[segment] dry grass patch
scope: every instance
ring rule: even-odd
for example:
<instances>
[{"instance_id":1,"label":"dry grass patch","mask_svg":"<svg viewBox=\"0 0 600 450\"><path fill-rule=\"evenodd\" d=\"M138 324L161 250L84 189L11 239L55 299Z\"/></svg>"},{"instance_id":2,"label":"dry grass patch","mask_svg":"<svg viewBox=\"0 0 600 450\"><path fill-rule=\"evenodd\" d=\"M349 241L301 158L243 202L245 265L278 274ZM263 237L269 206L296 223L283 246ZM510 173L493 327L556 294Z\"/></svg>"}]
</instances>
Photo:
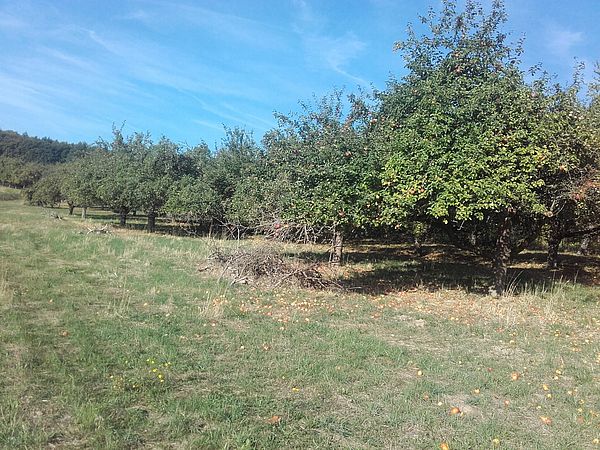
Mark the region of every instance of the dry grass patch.
<instances>
[{"instance_id":1,"label":"dry grass patch","mask_svg":"<svg viewBox=\"0 0 600 450\"><path fill-rule=\"evenodd\" d=\"M387 295L373 298L373 302L376 308L383 309L409 309L417 312L440 317L462 324L494 324L508 328L525 324L545 328L557 323L566 324L576 324L580 322L580 316L569 314L574 306L573 299L561 294L561 289L557 287L556 291L545 299L540 295L529 294L513 295L497 298L466 293L461 290L442 290L434 292L416 289L409 291L391 293Z\"/></svg>"}]
</instances>

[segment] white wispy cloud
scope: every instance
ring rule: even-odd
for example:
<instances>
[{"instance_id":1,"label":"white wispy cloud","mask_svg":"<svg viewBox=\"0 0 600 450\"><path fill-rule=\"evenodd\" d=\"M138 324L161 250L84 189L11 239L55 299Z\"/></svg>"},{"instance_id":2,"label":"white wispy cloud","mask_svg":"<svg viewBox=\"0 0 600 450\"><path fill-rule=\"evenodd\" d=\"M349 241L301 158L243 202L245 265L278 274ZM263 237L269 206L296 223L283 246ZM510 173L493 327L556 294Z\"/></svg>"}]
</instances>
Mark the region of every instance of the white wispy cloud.
<instances>
[{"instance_id":1,"label":"white wispy cloud","mask_svg":"<svg viewBox=\"0 0 600 450\"><path fill-rule=\"evenodd\" d=\"M320 28L324 26L325 22L324 18L318 15L313 9L309 3L305 0L293 0L293 5L296 11L296 18L298 22L297 27L303 29L311 28L315 29Z\"/></svg>"},{"instance_id":2,"label":"white wispy cloud","mask_svg":"<svg viewBox=\"0 0 600 450\"><path fill-rule=\"evenodd\" d=\"M0 30L4 30L9 31L7 30L22 29L27 26L26 22L12 15L0 11Z\"/></svg>"},{"instance_id":3,"label":"white wispy cloud","mask_svg":"<svg viewBox=\"0 0 600 450\"><path fill-rule=\"evenodd\" d=\"M46 102L42 102L38 100L42 92L42 86L6 74L0 73L0 103L11 107L38 114L43 112L52 105Z\"/></svg>"},{"instance_id":4,"label":"white wispy cloud","mask_svg":"<svg viewBox=\"0 0 600 450\"><path fill-rule=\"evenodd\" d=\"M284 102L288 93L290 103L315 91L301 74L304 69L303 60L310 61L311 68L331 70L357 82L363 81L350 74L347 66L362 48L358 39L348 35L339 39L320 32L300 34L282 22L275 25L266 25L260 21L188 3L169 3L158 0L126 2L121 20L103 22L87 21L51 5L47 18L24 0L24 6L8 10L0 9L0 27L5 22L11 26L24 26L13 33L13 53L0 53L0 111L18 110L26 130L30 121L45 125L59 137L69 133L76 137L87 131L95 137L94 129L110 133L111 123L127 120L127 129L177 130L182 126L181 117L188 113L186 123L195 123L209 130L222 132L222 124L248 127L260 133L276 125L270 113ZM163 39L166 32L180 33L183 28L189 37L189 46L178 46ZM307 9L303 20L310 21L313 28L319 27L325 22ZM210 43L221 45L222 53L216 53ZM165 111L174 111L173 119L164 116ZM3 121L5 126L17 120ZM58 130L62 121L64 129Z\"/></svg>"},{"instance_id":5,"label":"white wispy cloud","mask_svg":"<svg viewBox=\"0 0 600 450\"><path fill-rule=\"evenodd\" d=\"M267 120L252 113L244 109L240 110L239 106L232 105L226 102L221 102L220 106L223 110L232 112L233 113L242 113L242 117L248 122L255 125L258 128L269 127L273 127L275 124L275 122L271 120Z\"/></svg>"},{"instance_id":6,"label":"white wispy cloud","mask_svg":"<svg viewBox=\"0 0 600 450\"><path fill-rule=\"evenodd\" d=\"M75 115L68 109L56 103L48 93L45 85L24 80L0 73L0 107L7 106L11 109L13 118L27 120L33 127L49 130L41 134L47 135L51 133L53 138L84 139L89 136L97 135L97 131L106 125L101 119L92 115ZM7 126L4 122L3 127Z\"/></svg>"},{"instance_id":7,"label":"white wispy cloud","mask_svg":"<svg viewBox=\"0 0 600 450\"><path fill-rule=\"evenodd\" d=\"M297 19L294 29L297 34L302 40L307 61L312 65L316 65L333 71L347 78L360 85L368 86L368 82L362 78L351 73L348 67L352 61L358 57L366 48L366 43L358 38L354 33L348 32L341 36L330 35L327 31L327 22L324 17L319 16L306 0L295 0L294 4L297 10Z\"/></svg>"},{"instance_id":8,"label":"white wispy cloud","mask_svg":"<svg viewBox=\"0 0 600 450\"><path fill-rule=\"evenodd\" d=\"M141 7L124 16L124 18L137 21L156 30L163 30L167 28L179 28L183 26L191 27L213 35L221 41L233 41L256 48L280 48L282 44L281 35L285 30L263 22L234 14L220 11L193 3L181 2L167 2L159 0L144 0Z\"/></svg>"},{"instance_id":9,"label":"white wispy cloud","mask_svg":"<svg viewBox=\"0 0 600 450\"><path fill-rule=\"evenodd\" d=\"M547 43L546 45L550 52L562 57L570 57L577 56L573 54L574 47L583 42L584 38L583 32L579 31L572 31L561 27L553 26L546 31Z\"/></svg>"},{"instance_id":10,"label":"white wispy cloud","mask_svg":"<svg viewBox=\"0 0 600 450\"><path fill-rule=\"evenodd\" d=\"M39 52L44 54L47 58L52 59L52 58L71 69L76 69L81 71L99 73L99 66L87 58L58 49L49 47L44 45L38 48Z\"/></svg>"},{"instance_id":11,"label":"white wispy cloud","mask_svg":"<svg viewBox=\"0 0 600 450\"><path fill-rule=\"evenodd\" d=\"M180 52L168 47L161 46L151 40L145 39L137 39L132 36L108 37L89 29L89 39L95 43L103 50L113 55L115 64L131 76L138 80L162 86L166 88L194 93L205 93L236 97L257 101L265 97L265 91L255 86L245 83L243 77L245 69L242 64L233 70L224 63L217 61L206 62L192 55ZM235 60L230 63L235 65Z\"/></svg>"},{"instance_id":12,"label":"white wispy cloud","mask_svg":"<svg viewBox=\"0 0 600 450\"><path fill-rule=\"evenodd\" d=\"M218 131L223 131L224 127L222 123L211 121L199 119L193 119L192 122L206 128L212 129Z\"/></svg>"},{"instance_id":13,"label":"white wispy cloud","mask_svg":"<svg viewBox=\"0 0 600 450\"><path fill-rule=\"evenodd\" d=\"M239 106L235 107L226 102L220 101L210 103L197 96L193 96L194 100L200 105L202 111L220 119L221 119L220 124L227 123L239 126L247 126L256 129L265 130L274 126L274 122L268 121ZM221 125L220 130L224 129Z\"/></svg>"},{"instance_id":14,"label":"white wispy cloud","mask_svg":"<svg viewBox=\"0 0 600 450\"><path fill-rule=\"evenodd\" d=\"M368 82L361 78L349 73L346 68L348 64L362 53L367 45L353 35L349 34L344 36L335 38L321 35L306 36L305 41L309 57L318 61L324 66L352 80L361 85L368 85Z\"/></svg>"}]
</instances>

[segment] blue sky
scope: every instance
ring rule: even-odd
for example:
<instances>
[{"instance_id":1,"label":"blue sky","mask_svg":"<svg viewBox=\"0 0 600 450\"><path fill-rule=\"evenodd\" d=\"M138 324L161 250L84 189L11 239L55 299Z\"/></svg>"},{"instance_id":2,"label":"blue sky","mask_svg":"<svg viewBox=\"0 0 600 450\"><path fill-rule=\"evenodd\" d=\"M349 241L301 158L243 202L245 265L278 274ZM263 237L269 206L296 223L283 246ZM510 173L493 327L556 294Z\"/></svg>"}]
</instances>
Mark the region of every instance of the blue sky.
<instances>
[{"instance_id":1,"label":"blue sky","mask_svg":"<svg viewBox=\"0 0 600 450\"><path fill-rule=\"evenodd\" d=\"M223 125L247 127L259 139L265 131L275 126L273 111L286 113L297 109L298 101L325 94L335 87L353 91L359 86L383 89L390 75L403 75L402 57L392 51L393 43L404 38L407 22L417 22L417 14L426 12L428 6L439 7L439 1L394 0L248 0L244 1L140 0L101 1L83 0L0 0L0 128L69 141L94 141L99 137L110 138L112 124L125 123L124 132L149 131L156 139L162 135L191 146L205 140L212 148L223 136ZM576 58L588 64L586 76L591 77L593 63L600 59L600 0L506 0L513 40L525 35L525 65L540 63L562 81L569 80Z\"/></svg>"}]
</instances>

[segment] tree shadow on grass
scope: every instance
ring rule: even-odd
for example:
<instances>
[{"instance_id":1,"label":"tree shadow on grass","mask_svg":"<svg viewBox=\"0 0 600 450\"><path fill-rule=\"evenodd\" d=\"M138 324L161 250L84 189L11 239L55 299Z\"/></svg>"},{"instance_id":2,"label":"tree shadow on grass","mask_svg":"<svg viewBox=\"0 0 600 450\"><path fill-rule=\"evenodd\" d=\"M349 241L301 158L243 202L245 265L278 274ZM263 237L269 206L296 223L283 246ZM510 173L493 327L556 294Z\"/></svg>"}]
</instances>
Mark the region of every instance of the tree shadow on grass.
<instances>
[{"instance_id":1,"label":"tree shadow on grass","mask_svg":"<svg viewBox=\"0 0 600 450\"><path fill-rule=\"evenodd\" d=\"M554 270L550 270L545 267L547 254L542 251L537 250L535 251L528 251L520 254L514 259L512 270L518 277L524 280L518 284L527 283L534 286L538 285L546 285L558 282L563 282L576 283L587 286L596 286L600 287L600 257L592 255L579 255L572 253L561 253L559 256L559 264L558 268Z\"/></svg>"},{"instance_id":2,"label":"tree shadow on grass","mask_svg":"<svg viewBox=\"0 0 600 450\"><path fill-rule=\"evenodd\" d=\"M490 267L478 258L472 255L458 251L453 247L438 245L430 245L422 248L422 254L418 257L410 247L400 248L393 251L378 251L373 258L369 251L361 251L354 255L349 255L349 260L354 260L358 262L367 261L371 270L349 271L345 278L340 282L348 288L376 295L396 291L402 291L414 289L424 289L430 291L453 288L460 288L470 292L487 293L492 273Z\"/></svg>"},{"instance_id":3,"label":"tree shadow on grass","mask_svg":"<svg viewBox=\"0 0 600 450\"><path fill-rule=\"evenodd\" d=\"M86 215L86 219L97 221L108 222L114 222L118 223L119 219L118 214L110 212L88 212ZM80 217L80 215L76 213L71 217Z\"/></svg>"},{"instance_id":4,"label":"tree shadow on grass","mask_svg":"<svg viewBox=\"0 0 600 450\"><path fill-rule=\"evenodd\" d=\"M348 290L377 295L398 291L421 289L432 291L444 289L462 289L468 292L486 294L493 285L493 271L488 260L448 245L425 245L421 256L417 256L410 245L403 244L375 245L366 244L349 246L346 251L345 259L347 263L342 271L342 275L336 282ZM600 286L600 258L593 256L580 256L572 254L561 254L561 264L558 270L549 270L545 268L545 253L541 251L522 253L515 260L508 272L509 287L512 292L517 293L534 289L548 290L555 282L567 282L590 286ZM313 262L326 263L328 259L327 252L302 252L299 257Z\"/></svg>"},{"instance_id":5,"label":"tree shadow on grass","mask_svg":"<svg viewBox=\"0 0 600 450\"><path fill-rule=\"evenodd\" d=\"M119 223L119 214L109 211L102 211L94 210L87 213L86 218L92 221L110 225L121 229L141 231L148 231L147 216L143 214L128 215L126 225L122 226ZM173 223L170 219L165 219L161 217L156 218L154 233L161 235L188 236L202 236L206 234L203 229L194 230L188 227L181 226L177 223ZM79 217L76 214L71 217Z\"/></svg>"}]
</instances>

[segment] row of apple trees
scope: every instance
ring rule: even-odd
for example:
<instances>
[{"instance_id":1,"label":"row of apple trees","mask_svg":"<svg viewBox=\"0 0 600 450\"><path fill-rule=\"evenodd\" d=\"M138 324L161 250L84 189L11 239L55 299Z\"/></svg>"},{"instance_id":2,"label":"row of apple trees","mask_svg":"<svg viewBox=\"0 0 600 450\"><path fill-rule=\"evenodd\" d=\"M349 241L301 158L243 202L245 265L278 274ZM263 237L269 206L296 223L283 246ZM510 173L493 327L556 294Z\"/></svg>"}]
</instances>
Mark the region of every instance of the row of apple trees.
<instances>
[{"instance_id":1,"label":"row of apple trees","mask_svg":"<svg viewBox=\"0 0 600 450\"><path fill-rule=\"evenodd\" d=\"M125 137L117 130L111 143L101 143L97 149L53 171L30 189L30 199L37 203L65 201L72 207L105 206L119 213L121 225L132 211L143 211L148 216L148 229L152 231L159 214L202 228L217 225L236 233L261 232L284 238L330 238L332 242L331 262L341 262L344 239L354 236L380 236L383 230L401 229L418 235L429 229L457 245L485 255L493 261L496 292L504 293L509 259L544 234L549 246L548 264L554 268L561 240L600 233L600 72L593 83L584 84L579 67L570 86L555 85L543 71L523 71L520 44L510 44L503 28L507 19L502 1L495 1L489 12L471 0L461 11L454 0L445 0L440 12L421 17L423 34L410 27L407 38L395 46L405 61L407 75L390 80L385 90L367 95L344 95L339 91L302 105L297 114L277 115L278 126L266 134L259 146L244 129L227 130L222 145L212 153L204 144L186 152L166 138L154 143L143 133Z\"/></svg>"}]
</instances>

